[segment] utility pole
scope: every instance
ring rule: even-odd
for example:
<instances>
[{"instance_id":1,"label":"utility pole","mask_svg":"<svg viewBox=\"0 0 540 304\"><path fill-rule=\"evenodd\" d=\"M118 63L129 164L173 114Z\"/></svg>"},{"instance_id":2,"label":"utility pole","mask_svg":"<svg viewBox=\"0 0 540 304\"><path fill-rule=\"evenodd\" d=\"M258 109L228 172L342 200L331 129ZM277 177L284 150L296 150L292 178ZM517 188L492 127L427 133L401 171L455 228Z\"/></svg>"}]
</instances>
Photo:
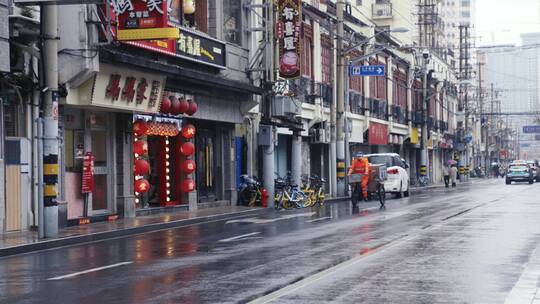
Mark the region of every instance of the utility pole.
<instances>
[{"instance_id":1,"label":"utility pole","mask_svg":"<svg viewBox=\"0 0 540 304\"><path fill-rule=\"evenodd\" d=\"M420 175L426 176L429 181L429 167L428 146L427 148L428 140L428 108L429 104L428 91L428 71L427 67L429 55L428 53L425 53L423 59L423 65L422 69L423 77L423 87L422 94L423 98L422 117L423 121L422 128L422 137L421 154L421 158Z\"/></svg>"},{"instance_id":2,"label":"utility pole","mask_svg":"<svg viewBox=\"0 0 540 304\"><path fill-rule=\"evenodd\" d=\"M332 198L337 196L337 181L336 170L337 166L336 147L337 134L336 123L336 99L332 98L332 101L330 105L330 135L331 139L330 148L330 164L329 177L331 193ZM334 72L335 58L333 54L330 58L330 78L332 82L332 87L335 91L334 90L333 95L338 96L336 86L337 81ZM330 36L333 42L334 32L334 27L332 23L333 22L329 22ZM337 50L335 55L338 55ZM335 49L333 47L333 52Z\"/></svg>"},{"instance_id":3,"label":"utility pole","mask_svg":"<svg viewBox=\"0 0 540 304\"><path fill-rule=\"evenodd\" d=\"M337 51L336 88L337 94L336 141L336 158L337 164L336 168L337 182L337 196L341 197L345 195L345 152L344 119L345 121L344 112L344 86L345 60L343 52L344 22L344 17L343 13L345 4L344 0L338 0L336 3L337 37L337 45L336 47Z\"/></svg>"},{"instance_id":4,"label":"utility pole","mask_svg":"<svg viewBox=\"0 0 540 304\"><path fill-rule=\"evenodd\" d=\"M478 62L478 98L479 102L480 122L480 138L482 139L484 132L484 126L483 119L484 121L483 112L484 105L483 102L483 94L482 81L482 77L481 62ZM480 165L482 162L482 153L480 153ZM487 165L485 168L486 176L487 178L487 167L488 169ZM484 165L485 163L485 158L484 160Z\"/></svg>"},{"instance_id":5,"label":"utility pole","mask_svg":"<svg viewBox=\"0 0 540 304\"><path fill-rule=\"evenodd\" d=\"M42 45L43 59L43 68L45 81L42 89L43 95L43 122L44 126L43 139L43 186L43 198L44 212L43 216L44 220L44 234L45 238L54 237L58 236L58 212L57 191L58 175L59 171L58 158L59 149L58 140L58 43L59 39L58 34L58 20L57 16L58 10L57 5L41 5L41 19L43 46Z\"/></svg>"},{"instance_id":6,"label":"utility pole","mask_svg":"<svg viewBox=\"0 0 540 304\"><path fill-rule=\"evenodd\" d=\"M274 1L267 0L265 4L269 6L266 11L266 29L265 33L268 44L264 59L265 60L264 65L266 69L265 82L265 94L263 95L262 106L262 114L268 131L271 138L269 145L260 147L263 152L263 185L267 192L269 198L268 201L268 208L274 208L274 179L275 165L274 152L275 148L274 135L275 129L272 122L272 114L271 105L274 97L273 90L273 85L276 79L276 72L275 63L279 60L275 59L278 55L277 46L275 42L274 28L275 22Z\"/></svg>"}]
</instances>

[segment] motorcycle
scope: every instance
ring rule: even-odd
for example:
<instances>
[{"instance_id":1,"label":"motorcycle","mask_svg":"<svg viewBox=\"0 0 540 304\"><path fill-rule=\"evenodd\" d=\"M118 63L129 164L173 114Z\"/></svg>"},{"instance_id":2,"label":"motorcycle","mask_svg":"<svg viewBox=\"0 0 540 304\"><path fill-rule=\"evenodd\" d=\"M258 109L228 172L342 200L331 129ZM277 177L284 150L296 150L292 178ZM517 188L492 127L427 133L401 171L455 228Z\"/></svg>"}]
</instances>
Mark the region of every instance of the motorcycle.
<instances>
[{"instance_id":1,"label":"motorcycle","mask_svg":"<svg viewBox=\"0 0 540 304\"><path fill-rule=\"evenodd\" d=\"M263 192L265 192L261 182L254 176L242 175L240 177L240 184L238 192L238 204L244 206L254 207L263 205Z\"/></svg>"}]
</instances>

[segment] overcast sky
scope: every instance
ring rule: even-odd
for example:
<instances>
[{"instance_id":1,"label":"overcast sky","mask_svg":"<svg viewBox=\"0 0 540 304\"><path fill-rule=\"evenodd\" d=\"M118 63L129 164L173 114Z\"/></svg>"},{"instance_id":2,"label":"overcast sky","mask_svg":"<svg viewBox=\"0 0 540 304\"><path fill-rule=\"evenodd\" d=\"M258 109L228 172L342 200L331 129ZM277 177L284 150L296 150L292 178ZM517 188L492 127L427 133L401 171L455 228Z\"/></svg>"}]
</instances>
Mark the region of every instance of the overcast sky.
<instances>
[{"instance_id":1,"label":"overcast sky","mask_svg":"<svg viewBox=\"0 0 540 304\"><path fill-rule=\"evenodd\" d=\"M477 42L481 45L497 43L511 43L520 44L520 33L540 32L540 0L477 0L477 20L476 25L477 31L477 35L482 37Z\"/></svg>"}]
</instances>

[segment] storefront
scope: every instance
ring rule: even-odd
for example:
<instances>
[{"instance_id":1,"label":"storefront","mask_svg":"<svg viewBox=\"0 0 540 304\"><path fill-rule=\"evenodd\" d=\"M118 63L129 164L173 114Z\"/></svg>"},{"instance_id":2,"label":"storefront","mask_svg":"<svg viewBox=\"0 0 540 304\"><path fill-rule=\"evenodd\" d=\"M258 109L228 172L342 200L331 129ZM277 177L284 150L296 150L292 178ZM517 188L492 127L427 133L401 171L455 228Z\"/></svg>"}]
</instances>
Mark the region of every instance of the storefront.
<instances>
[{"instance_id":1,"label":"storefront","mask_svg":"<svg viewBox=\"0 0 540 304\"><path fill-rule=\"evenodd\" d=\"M132 214L134 209L133 172L134 159L130 157L133 147L133 113L144 113L148 115L157 114L165 82L164 76L106 64L101 64L100 72L77 88L70 89L60 109L61 162L60 187L60 224L75 224Z\"/></svg>"}]
</instances>

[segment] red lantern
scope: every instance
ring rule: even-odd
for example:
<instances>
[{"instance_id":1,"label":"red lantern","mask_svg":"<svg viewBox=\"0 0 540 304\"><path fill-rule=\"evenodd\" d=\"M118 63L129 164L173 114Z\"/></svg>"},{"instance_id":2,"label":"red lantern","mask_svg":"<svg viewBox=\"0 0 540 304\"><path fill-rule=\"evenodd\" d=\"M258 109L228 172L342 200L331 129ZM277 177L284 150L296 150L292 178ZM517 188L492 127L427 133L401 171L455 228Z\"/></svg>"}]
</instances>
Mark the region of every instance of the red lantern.
<instances>
[{"instance_id":1,"label":"red lantern","mask_svg":"<svg viewBox=\"0 0 540 304\"><path fill-rule=\"evenodd\" d=\"M142 140L137 140L139 141L134 142L133 146L133 150L135 154L141 155L145 155L148 151L148 145L146 141Z\"/></svg>"},{"instance_id":2,"label":"red lantern","mask_svg":"<svg viewBox=\"0 0 540 304\"><path fill-rule=\"evenodd\" d=\"M196 133L196 129L192 124L188 124L184 126L183 125L181 132L182 132L182 136L186 139L190 139L194 137Z\"/></svg>"},{"instance_id":3,"label":"red lantern","mask_svg":"<svg viewBox=\"0 0 540 304\"><path fill-rule=\"evenodd\" d=\"M182 191L185 192L191 192L195 190L195 182L191 179L185 179L182 184Z\"/></svg>"},{"instance_id":4,"label":"red lantern","mask_svg":"<svg viewBox=\"0 0 540 304\"><path fill-rule=\"evenodd\" d=\"M149 182L145 179L139 179L135 181L134 186L136 192L141 193L145 193L149 191L150 187L150 186Z\"/></svg>"},{"instance_id":5,"label":"red lantern","mask_svg":"<svg viewBox=\"0 0 540 304\"><path fill-rule=\"evenodd\" d=\"M183 162L182 167L183 172L187 174L190 174L196 170L196 164L194 160L187 160Z\"/></svg>"},{"instance_id":6,"label":"red lantern","mask_svg":"<svg viewBox=\"0 0 540 304\"><path fill-rule=\"evenodd\" d=\"M147 123L143 120L137 120L133 125L133 131L135 136L141 136L145 135L148 129L148 127Z\"/></svg>"},{"instance_id":7,"label":"red lantern","mask_svg":"<svg viewBox=\"0 0 540 304\"><path fill-rule=\"evenodd\" d=\"M180 105L179 106L179 114L187 113L189 110L189 102L183 97L181 97L179 101Z\"/></svg>"},{"instance_id":8,"label":"red lantern","mask_svg":"<svg viewBox=\"0 0 540 304\"><path fill-rule=\"evenodd\" d=\"M179 115L180 113L179 108L180 104L177 98L173 96L171 96L171 105L169 113L173 115Z\"/></svg>"},{"instance_id":9,"label":"red lantern","mask_svg":"<svg viewBox=\"0 0 540 304\"><path fill-rule=\"evenodd\" d=\"M165 96L162 100L160 107L160 112L165 114L169 113L169 112L171 108L172 104L170 99L166 97Z\"/></svg>"},{"instance_id":10,"label":"red lantern","mask_svg":"<svg viewBox=\"0 0 540 304\"><path fill-rule=\"evenodd\" d=\"M190 115L190 116L196 113L198 109L198 107L197 103L192 100L190 100L188 101L189 105L188 111L186 111L186 114Z\"/></svg>"},{"instance_id":11,"label":"red lantern","mask_svg":"<svg viewBox=\"0 0 540 304\"><path fill-rule=\"evenodd\" d=\"M139 159L135 161L134 165L134 171L135 175L144 175L148 173L150 168L150 166L148 162L146 160L142 159Z\"/></svg>"},{"instance_id":12,"label":"red lantern","mask_svg":"<svg viewBox=\"0 0 540 304\"><path fill-rule=\"evenodd\" d=\"M195 147L193 143L189 142L185 142L185 143L181 145L180 150L181 154L185 156L189 156L193 154L195 150Z\"/></svg>"}]
</instances>

